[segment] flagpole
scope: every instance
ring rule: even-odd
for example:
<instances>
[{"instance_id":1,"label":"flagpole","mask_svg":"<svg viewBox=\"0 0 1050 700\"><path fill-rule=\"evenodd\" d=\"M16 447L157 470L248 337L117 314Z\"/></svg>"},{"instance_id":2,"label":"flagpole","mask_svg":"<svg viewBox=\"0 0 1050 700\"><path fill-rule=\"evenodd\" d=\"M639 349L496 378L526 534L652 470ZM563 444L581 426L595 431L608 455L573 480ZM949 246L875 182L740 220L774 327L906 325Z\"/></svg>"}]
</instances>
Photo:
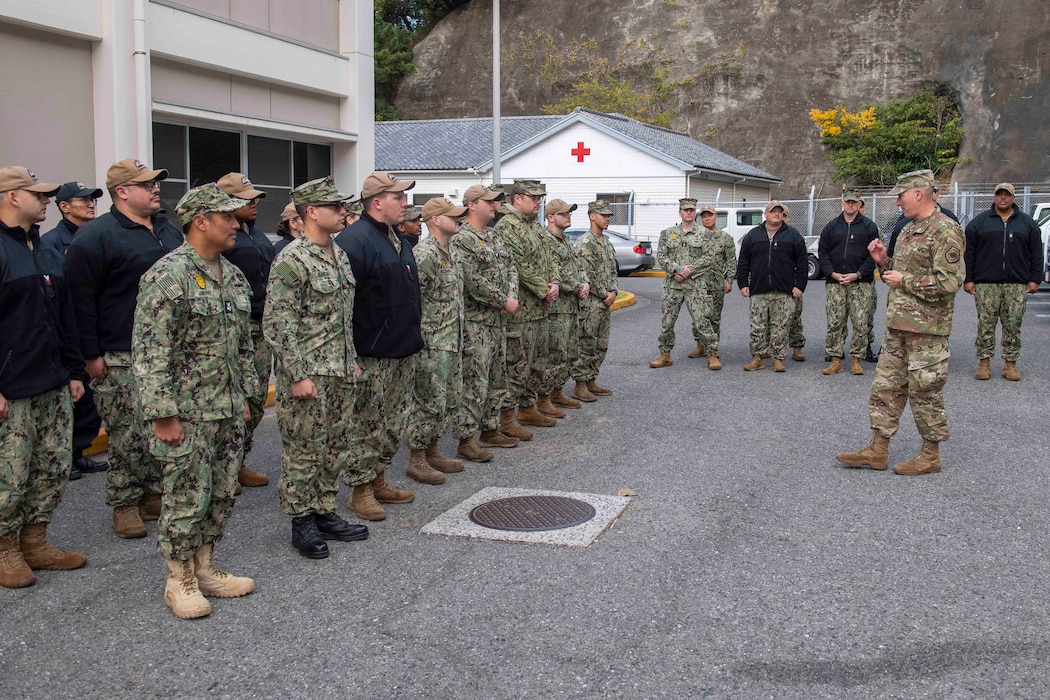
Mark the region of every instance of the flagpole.
<instances>
[{"instance_id":1,"label":"flagpole","mask_svg":"<svg viewBox=\"0 0 1050 700\"><path fill-rule=\"evenodd\" d=\"M493 69L493 154L492 183L497 185L500 181L500 128L501 124L500 77L500 0L492 0L493 4L493 53L492 57Z\"/></svg>"}]
</instances>

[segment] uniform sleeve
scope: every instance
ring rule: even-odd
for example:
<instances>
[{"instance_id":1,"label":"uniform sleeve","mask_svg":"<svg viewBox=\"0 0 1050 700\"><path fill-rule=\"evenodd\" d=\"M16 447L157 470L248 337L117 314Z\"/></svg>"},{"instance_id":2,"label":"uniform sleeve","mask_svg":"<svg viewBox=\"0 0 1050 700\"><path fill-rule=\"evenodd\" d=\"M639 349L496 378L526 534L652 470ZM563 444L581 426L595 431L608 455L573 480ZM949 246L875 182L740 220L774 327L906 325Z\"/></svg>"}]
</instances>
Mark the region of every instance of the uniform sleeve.
<instances>
[{"instance_id":1,"label":"uniform sleeve","mask_svg":"<svg viewBox=\"0 0 1050 700\"><path fill-rule=\"evenodd\" d=\"M517 273L519 288L523 288L537 297L541 299L546 296L548 289L548 280L544 279L538 272L537 261L533 260L527 245L529 232L521 227L509 223L503 229L505 244L513 256Z\"/></svg>"},{"instance_id":2,"label":"uniform sleeve","mask_svg":"<svg viewBox=\"0 0 1050 700\"><path fill-rule=\"evenodd\" d=\"M497 275L486 275L480 268L478 264L479 248L479 241L472 235L467 236L460 234L452 239L452 243L457 249L457 261L462 277L465 295L477 303L497 309L502 309L506 304L508 298ZM516 291L516 283L510 289ZM494 265L491 270L499 270Z\"/></svg>"},{"instance_id":3,"label":"uniform sleeve","mask_svg":"<svg viewBox=\"0 0 1050 700\"><path fill-rule=\"evenodd\" d=\"M76 315L83 358L90 360L99 357L101 353L98 332L98 298L108 273L108 265L103 252L97 245L84 245L74 239L65 258L67 275ZM97 244L97 238L90 241Z\"/></svg>"},{"instance_id":4,"label":"uniform sleeve","mask_svg":"<svg viewBox=\"0 0 1050 700\"><path fill-rule=\"evenodd\" d=\"M297 261L293 261L292 256L284 255L273 266L268 286L262 325L264 338L271 347L283 370L293 383L307 377L306 365L298 346L299 306L300 290L306 279L306 274Z\"/></svg>"},{"instance_id":5,"label":"uniform sleeve","mask_svg":"<svg viewBox=\"0 0 1050 700\"><path fill-rule=\"evenodd\" d=\"M177 416L179 412L173 389L174 384L171 369L171 357L178 325L179 308L186 300L177 286L161 284L161 277L172 274L162 270L149 271L142 279L137 300L132 338L133 370L139 386L143 416L147 420Z\"/></svg>"},{"instance_id":6,"label":"uniform sleeve","mask_svg":"<svg viewBox=\"0 0 1050 700\"><path fill-rule=\"evenodd\" d=\"M857 271L861 278L865 278L874 274L875 263L869 251L864 258ZM867 239L865 243L865 250L868 246L873 241L879 239L879 231L877 225L869 218L868 225Z\"/></svg>"},{"instance_id":7,"label":"uniform sleeve","mask_svg":"<svg viewBox=\"0 0 1050 700\"><path fill-rule=\"evenodd\" d=\"M419 280L419 285L421 294L425 293L435 278L435 257L428 246L423 246L421 251L418 245L414 252Z\"/></svg>"},{"instance_id":8,"label":"uniform sleeve","mask_svg":"<svg viewBox=\"0 0 1050 700\"><path fill-rule=\"evenodd\" d=\"M254 364L255 350L251 331L250 310L240 310L237 319L239 327L238 356L243 389L245 396L257 396L260 392L259 378ZM249 290L249 283L242 273L236 271L242 278L245 290Z\"/></svg>"},{"instance_id":9,"label":"uniform sleeve","mask_svg":"<svg viewBox=\"0 0 1050 700\"><path fill-rule=\"evenodd\" d=\"M934 301L955 295L962 284L965 274L965 263L963 258L965 239L961 229L955 224L936 235L932 253L932 268L929 274L921 275L905 273L902 278L900 288L904 291L926 301Z\"/></svg>"},{"instance_id":10,"label":"uniform sleeve","mask_svg":"<svg viewBox=\"0 0 1050 700\"><path fill-rule=\"evenodd\" d=\"M736 271L736 255L735 244L731 236L726 233L722 233L722 272L723 284L731 284L734 279Z\"/></svg>"},{"instance_id":11,"label":"uniform sleeve","mask_svg":"<svg viewBox=\"0 0 1050 700\"><path fill-rule=\"evenodd\" d=\"M589 295L602 299L608 294L609 290L606 286L605 275L600 274L605 261L598 246L592 244L593 234L587 233L581 239L577 250L584 268L595 271L591 278L591 287Z\"/></svg>"},{"instance_id":12,"label":"uniform sleeve","mask_svg":"<svg viewBox=\"0 0 1050 700\"><path fill-rule=\"evenodd\" d=\"M661 231L658 244L657 257L657 264L667 275L673 275L675 265L671 241L674 240L671 235L672 227Z\"/></svg>"}]
</instances>

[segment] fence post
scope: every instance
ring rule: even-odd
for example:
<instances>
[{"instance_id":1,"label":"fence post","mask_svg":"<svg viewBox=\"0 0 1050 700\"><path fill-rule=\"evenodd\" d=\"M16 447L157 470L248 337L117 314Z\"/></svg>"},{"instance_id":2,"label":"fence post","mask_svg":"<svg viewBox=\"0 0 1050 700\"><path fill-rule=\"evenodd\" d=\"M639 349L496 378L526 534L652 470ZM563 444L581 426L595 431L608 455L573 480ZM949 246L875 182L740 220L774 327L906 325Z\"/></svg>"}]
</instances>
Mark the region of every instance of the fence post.
<instances>
[{"instance_id":1,"label":"fence post","mask_svg":"<svg viewBox=\"0 0 1050 700\"><path fill-rule=\"evenodd\" d=\"M813 237L813 222L815 211L815 185L811 185L811 188L809 196L808 215L809 220L808 223L808 228L807 237Z\"/></svg>"}]
</instances>

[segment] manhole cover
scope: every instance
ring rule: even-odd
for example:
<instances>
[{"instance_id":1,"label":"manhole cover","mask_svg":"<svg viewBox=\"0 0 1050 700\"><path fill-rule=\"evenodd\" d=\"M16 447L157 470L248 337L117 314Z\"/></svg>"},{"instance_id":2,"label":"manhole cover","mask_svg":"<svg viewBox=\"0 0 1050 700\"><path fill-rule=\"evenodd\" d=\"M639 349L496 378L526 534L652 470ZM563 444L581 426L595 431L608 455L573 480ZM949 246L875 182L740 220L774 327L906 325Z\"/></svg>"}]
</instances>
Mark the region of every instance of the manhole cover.
<instances>
[{"instance_id":1,"label":"manhole cover","mask_svg":"<svg viewBox=\"0 0 1050 700\"><path fill-rule=\"evenodd\" d=\"M596 514L595 507L581 500L559 496L544 496L540 495L504 498L486 502L474 508L469 515L470 520L476 524L490 529L524 532L532 532L562 529L575 526L591 520Z\"/></svg>"}]
</instances>

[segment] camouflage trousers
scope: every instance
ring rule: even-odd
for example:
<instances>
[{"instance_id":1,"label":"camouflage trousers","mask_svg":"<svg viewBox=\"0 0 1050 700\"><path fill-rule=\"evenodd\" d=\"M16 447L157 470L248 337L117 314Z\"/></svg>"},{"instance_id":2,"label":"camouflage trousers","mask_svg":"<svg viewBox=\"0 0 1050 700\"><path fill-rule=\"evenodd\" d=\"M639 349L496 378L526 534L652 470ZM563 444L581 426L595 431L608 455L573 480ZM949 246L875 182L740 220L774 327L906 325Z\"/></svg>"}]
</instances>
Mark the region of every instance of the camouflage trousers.
<instances>
[{"instance_id":1,"label":"camouflage trousers","mask_svg":"<svg viewBox=\"0 0 1050 700\"><path fill-rule=\"evenodd\" d=\"M343 481L351 487L369 483L385 470L390 458L395 454L406 431L414 383L415 363L414 356L402 358L379 358L359 356L357 361L363 371L356 382L352 433L349 460L343 472Z\"/></svg>"},{"instance_id":2,"label":"camouflage trousers","mask_svg":"<svg viewBox=\"0 0 1050 700\"><path fill-rule=\"evenodd\" d=\"M131 353L122 352L105 354L108 371L106 378L92 380L98 410L104 422L108 437L110 469L107 473L106 492L106 504L113 508L136 504L143 495L162 492L160 463L151 454L149 447L152 430L151 425L143 418L139 391L131 366Z\"/></svg>"},{"instance_id":3,"label":"camouflage trousers","mask_svg":"<svg viewBox=\"0 0 1050 700\"><path fill-rule=\"evenodd\" d=\"M506 391L506 333L504 325L491 325L467 321L464 325L464 337L462 359L462 390L453 423L453 433L458 440L473 436L476 432L494 430L498 425L502 399Z\"/></svg>"},{"instance_id":4,"label":"camouflage trousers","mask_svg":"<svg viewBox=\"0 0 1050 700\"><path fill-rule=\"evenodd\" d=\"M178 447L169 446L155 437L150 437L150 451L162 466L163 491L157 537L159 553L166 558L181 561L190 560L202 544L217 543L221 538L234 505L237 472L241 462L245 438L245 422L239 413L233 417L212 421L180 421L186 438Z\"/></svg>"},{"instance_id":5,"label":"camouflage trousers","mask_svg":"<svg viewBox=\"0 0 1050 700\"><path fill-rule=\"evenodd\" d=\"M852 324L853 334L848 356L859 359L864 356L872 326L871 302L875 297L874 283L856 282L845 285L834 282L826 285L826 307L827 331L825 349L827 355L841 358L847 334L847 321Z\"/></svg>"},{"instance_id":6,"label":"camouflage trousers","mask_svg":"<svg viewBox=\"0 0 1050 700\"><path fill-rule=\"evenodd\" d=\"M878 302L878 291L872 282L873 292L869 301L870 317L872 319L872 323L869 329L867 340L867 344L870 346L874 345L875 341L874 326L874 320L876 315Z\"/></svg>"},{"instance_id":7,"label":"camouflage trousers","mask_svg":"<svg viewBox=\"0 0 1050 700\"><path fill-rule=\"evenodd\" d=\"M793 299L794 306L790 322L788 333L788 343L791 348L800 348L804 347L806 341L803 330L802 318L803 308L803 295Z\"/></svg>"},{"instance_id":8,"label":"camouflage trousers","mask_svg":"<svg viewBox=\"0 0 1050 700\"><path fill-rule=\"evenodd\" d=\"M580 348L580 322L578 310L571 313L553 313L548 318L548 350L546 370L542 389L542 393L549 394L556 390L563 388L570 375L572 366L579 354Z\"/></svg>"},{"instance_id":9,"label":"camouflage trousers","mask_svg":"<svg viewBox=\"0 0 1050 700\"><path fill-rule=\"evenodd\" d=\"M869 398L869 408L872 428L889 439L897 432L905 404L910 400L911 408L918 431L925 441L940 442L947 440L949 435L947 417L944 406L943 389L948 377L949 346L947 336L923 334L887 329Z\"/></svg>"},{"instance_id":10,"label":"camouflage trousers","mask_svg":"<svg viewBox=\"0 0 1050 700\"><path fill-rule=\"evenodd\" d=\"M711 295L708 294L706 286L700 283L692 283L684 287L664 285L662 299L662 323L658 343L660 352L669 352L675 346L675 326L683 304L687 307L692 320L692 331L694 339L697 343L703 343L711 353L717 353L718 337L711 322L713 307Z\"/></svg>"},{"instance_id":11,"label":"camouflage trousers","mask_svg":"<svg viewBox=\"0 0 1050 700\"><path fill-rule=\"evenodd\" d=\"M548 348L547 318L535 321L521 322L509 321L507 327L507 361L507 391L502 400L502 410L510 410L520 407L526 407L536 403L538 393L543 384Z\"/></svg>"},{"instance_id":12,"label":"camouflage trousers","mask_svg":"<svg viewBox=\"0 0 1050 700\"><path fill-rule=\"evenodd\" d=\"M611 310L603 304L588 301L581 305L580 324L580 350L577 362L573 370L573 377L578 381L589 381L597 378L608 351L611 326Z\"/></svg>"},{"instance_id":13,"label":"camouflage trousers","mask_svg":"<svg viewBox=\"0 0 1050 700\"><path fill-rule=\"evenodd\" d=\"M265 403L267 397L272 371L272 350L263 335L261 321L251 320L251 334L254 347L254 364L260 388L260 392L254 396L247 397L250 414L250 418L247 424L245 443L241 463L243 467L244 459L251 450L253 445L253 435L264 415Z\"/></svg>"},{"instance_id":14,"label":"camouflage trousers","mask_svg":"<svg viewBox=\"0 0 1050 700\"><path fill-rule=\"evenodd\" d=\"M792 297L781 292L770 292L750 296L750 325L749 350L752 355L767 354L776 359L784 359L788 342L788 330L792 316L794 304Z\"/></svg>"},{"instance_id":15,"label":"camouflage trousers","mask_svg":"<svg viewBox=\"0 0 1050 700\"><path fill-rule=\"evenodd\" d=\"M413 397L408 428L408 444L411 449L424 449L432 442L440 438L447 430L459 404L462 391L462 355L455 351L433 350L425 348L414 356L416 360Z\"/></svg>"},{"instance_id":16,"label":"camouflage trousers","mask_svg":"<svg viewBox=\"0 0 1050 700\"><path fill-rule=\"evenodd\" d=\"M317 399L296 399L291 394L290 379L286 373L279 372L275 392L275 407L283 449L281 474L277 485L280 507L285 514L293 518L335 512L338 480L349 459L353 419L355 388L352 380L341 377L314 375L308 376L316 387Z\"/></svg>"},{"instance_id":17,"label":"camouflage trousers","mask_svg":"<svg viewBox=\"0 0 1050 700\"><path fill-rule=\"evenodd\" d=\"M1002 356L1005 361L1016 361L1020 359L1021 351L1021 328L1027 302L1026 285L1006 283L998 284L976 284L974 294L978 318L978 327L975 346L978 359L995 357L996 327L1001 321L1002 327Z\"/></svg>"},{"instance_id":18,"label":"camouflage trousers","mask_svg":"<svg viewBox=\"0 0 1050 700\"><path fill-rule=\"evenodd\" d=\"M713 332L716 337L720 339L721 329L721 319L725 298L724 285L717 281L708 282L708 287L711 297L711 314L710 318Z\"/></svg>"},{"instance_id":19,"label":"camouflage trousers","mask_svg":"<svg viewBox=\"0 0 1050 700\"><path fill-rule=\"evenodd\" d=\"M28 398L8 399L9 411L8 417L0 421L0 535L20 531L24 525L50 522L52 514L60 500L70 472L72 457L72 417L73 405L67 387L63 387Z\"/></svg>"}]
</instances>

